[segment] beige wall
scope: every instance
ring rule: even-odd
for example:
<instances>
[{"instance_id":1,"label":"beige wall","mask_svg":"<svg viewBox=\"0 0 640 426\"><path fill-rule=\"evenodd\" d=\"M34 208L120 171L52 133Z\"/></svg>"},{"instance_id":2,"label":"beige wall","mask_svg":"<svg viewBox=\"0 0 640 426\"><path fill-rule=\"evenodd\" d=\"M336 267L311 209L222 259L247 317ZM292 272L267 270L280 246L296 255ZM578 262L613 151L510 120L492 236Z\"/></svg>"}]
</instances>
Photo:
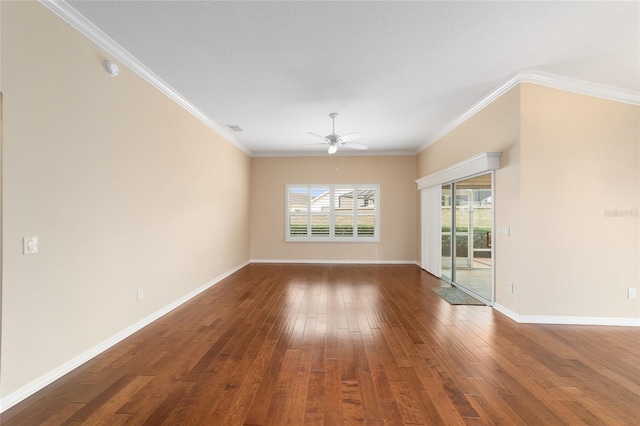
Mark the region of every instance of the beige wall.
<instances>
[{"instance_id":1,"label":"beige wall","mask_svg":"<svg viewBox=\"0 0 640 426\"><path fill-rule=\"evenodd\" d=\"M107 75L101 66L106 54L37 2L2 2L2 87L4 94L4 255L1 380L4 397L229 270L249 260L249 158L124 66L116 79ZM23 236L39 236L39 254L22 255ZM144 288L144 300L136 302L136 289Z\"/></svg>"},{"instance_id":2,"label":"beige wall","mask_svg":"<svg viewBox=\"0 0 640 426\"><path fill-rule=\"evenodd\" d=\"M512 89L483 109L445 136L418 154L418 178L425 176L484 152L502 152L507 155L501 157L501 163L503 167L516 159L518 155L511 155L511 149L517 149L519 138L520 91L517 87Z\"/></svg>"},{"instance_id":3,"label":"beige wall","mask_svg":"<svg viewBox=\"0 0 640 426\"><path fill-rule=\"evenodd\" d=\"M496 235L496 302L521 316L620 318L640 318L640 301L627 299L627 287L639 287L640 232L638 215L640 187L640 107L528 84L523 84L504 95L449 134L418 155L418 177L424 176L484 151L502 151L501 169L496 172L496 189L495 202L496 226L510 226L510 237ZM615 210L631 212L631 216L617 217L606 214ZM514 293L509 292L509 282L516 284Z\"/></svg>"},{"instance_id":4,"label":"beige wall","mask_svg":"<svg viewBox=\"0 0 640 426\"><path fill-rule=\"evenodd\" d=\"M638 300L628 300L627 287L638 287L640 254L638 240L640 219L636 216L617 217L607 215L607 211L639 211L640 107L629 105L524 83L522 87L522 135L521 192L522 224L521 315L555 315L636 318L640 316Z\"/></svg>"},{"instance_id":5,"label":"beige wall","mask_svg":"<svg viewBox=\"0 0 640 426\"><path fill-rule=\"evenodd\" d=\"M317 261L322 260L401 261L416 261L415 243L417 236L416 212L417 207L415 190L416 162L414 156L372 157L355 157L324 156L296 158L251 158L251 258L257 260L272 259ZM285 232L285 184L380 184L381 239L379 243L332 243L284 242Z\"/></svg>"},{"instance_id":6,"label":"beige wall","mask_svg":"<svg viewBox=\"0 0 640 426\"><path fill-rule=\"evenodd\" d=\"M502 152L500 160L501 168L495 172L495 191L494 203L496 226L509 226L511 230L510 237L499 236L495 232L496 294L496 301L514 311L518 311L518 292L509 293L508 282L519 282L520 250L520 209L519 205L520 193L519 184L520 162L520 117L520 90L517 86L483 109L447 135L418 154L418 177L423 177L483 152Z\"/></svg>"}]
</instances>

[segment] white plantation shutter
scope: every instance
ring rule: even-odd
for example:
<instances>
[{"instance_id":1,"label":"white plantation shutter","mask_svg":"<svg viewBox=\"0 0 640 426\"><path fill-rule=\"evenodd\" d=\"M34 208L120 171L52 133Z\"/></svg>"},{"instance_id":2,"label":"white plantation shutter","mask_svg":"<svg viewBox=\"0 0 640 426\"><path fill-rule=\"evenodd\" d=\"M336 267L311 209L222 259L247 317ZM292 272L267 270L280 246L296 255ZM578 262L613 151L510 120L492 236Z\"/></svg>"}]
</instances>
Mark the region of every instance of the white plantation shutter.
<instances>
[{"instance_id":1,"label":"white plantation shutter","mask_svg":"<svg viewBox=\"0 0 640 426\"><path fill-rule=\"evenodd\" d=\"M287 222L286 226L288 234L294 236L306 236L308 233L309 223L308 219L309 197L309 192L308 188L288 188L287 193Z\"/></svg>"},{"instance_id":2,"label":"white plantation shutter","mask_svg":"<svg viewBox=\"0 0 640 426\"><path fill-rule=\"evenodd\" d=\"M357 188L357 214L356 218L357 226L357 236L363 238L371 238L375 236L375 228L377 221L377 195L378 191L374 188L364 188Z\"/></svg>"},{"instance_id":3,"label":"white plantation shutter","mask_svg":"<svg viewBox=\"0 0 640 426\"><path fill-rule=\"evenodd\" d=\"M355 224L354 211L354 188L335 188L333 192L334 210L334 235L341 237L353 237L354 235Z\"/></svg>"},{"instance_id":4,"label":"white plantation shutter","mask_svg":"<svg viewBox=\"0 0 640 426\"><path fill-rule=\"evenodd\" d=\"M310 187L310 210L311 236L318 237L329 237L331 234L331 195L329 187Z\"/></svg>"},{"instance_id":5,"label":"white plantation shutter","mask_svg":"<svg viewBox=\"0 0 640 426\"><path fill-rule=\"evenodd\" d=\"M285 241L324 241L375 242L379 241L379 184L370 185L286 185Z\"/></svg>"}]
</instances>

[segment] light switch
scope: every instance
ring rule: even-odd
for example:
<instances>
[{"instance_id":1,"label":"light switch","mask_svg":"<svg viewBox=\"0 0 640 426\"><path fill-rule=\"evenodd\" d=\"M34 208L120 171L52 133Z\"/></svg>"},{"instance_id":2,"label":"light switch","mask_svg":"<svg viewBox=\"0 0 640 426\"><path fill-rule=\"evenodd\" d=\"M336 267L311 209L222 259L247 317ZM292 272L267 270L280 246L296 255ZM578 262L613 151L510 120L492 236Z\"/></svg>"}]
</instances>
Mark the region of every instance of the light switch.
<instances>
[{"instance_id":1,"label":"light switch","mask_svg":"<svg viewBox=\"0 0 640 426\"><path fill-rule=\"evenodd\" d=\"M38 238L36 237L24 237L23 240L23 254L36 254L38 251Z\"/></svg>"},{"instance_id":2,"label":"light switch","mask_svg":"<svg viewBox=\"0 0 640 426\"><path fill-rule=\"evenodd\" d=\"M510 234L510 227L508 226L500 226L502 227L498 227L498 235L505 236L509 236Z\"/></svg>"}]
</instances>

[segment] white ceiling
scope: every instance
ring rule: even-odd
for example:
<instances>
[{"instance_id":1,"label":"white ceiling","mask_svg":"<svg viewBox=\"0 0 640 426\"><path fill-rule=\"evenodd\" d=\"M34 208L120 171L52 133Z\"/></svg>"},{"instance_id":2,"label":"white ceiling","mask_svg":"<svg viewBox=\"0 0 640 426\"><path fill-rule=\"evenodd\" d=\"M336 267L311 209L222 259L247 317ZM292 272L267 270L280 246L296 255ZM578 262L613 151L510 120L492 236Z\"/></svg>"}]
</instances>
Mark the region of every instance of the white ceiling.
<instances>
[{"instance_id":1,"label":"white ceiling","mask_svg":"<svg viewBox=\"0 0 640 426\"><path fill-rule=\"evenodd\" d=\"M327 152L323 147L299 146L317 141L306 132L331 133L330 112L337 112L336 133L361 132L360 142L370 146L369 154L396 153L415 153L435 135L516 72L533 69L639 92L640 88L640 2L410 2L250 1L67 1L74 8L219 126L239 124L245 132L232 134L252 155L301 155Z\"/></svg>"}]
</instances>

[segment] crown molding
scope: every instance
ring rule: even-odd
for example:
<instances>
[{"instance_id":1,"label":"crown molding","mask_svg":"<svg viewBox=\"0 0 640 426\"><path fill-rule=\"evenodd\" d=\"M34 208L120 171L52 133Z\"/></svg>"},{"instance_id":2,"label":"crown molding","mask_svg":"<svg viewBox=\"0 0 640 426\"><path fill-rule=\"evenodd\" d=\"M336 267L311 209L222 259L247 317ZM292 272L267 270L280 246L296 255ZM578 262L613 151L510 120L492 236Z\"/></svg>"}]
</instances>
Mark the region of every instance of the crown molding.
<instances>
[{"instance_id":1,"label":"crown molding","mask_svg":"<svg viewBox=\"0 0 640 426\"><path fill-rule=\"evenodd\" d=\"M154 73L141 62L125 49L113 40L64 0L38 0L42 4L93 42L114 58L123 64L186 110L214 131L222 136L230 143L248 155L252 152L222 126L215 122Z\"/></svg>"},{"instance_id":2,"label":"crown molding","mask_svg":"<svg viewBox=\"0 0 640 426\"><path fill-rule=\"evenodd\" d=\"M375 150L369 150L365 151L361 150L355 150L353 151L338 151L338 153L329 155L333 158L350 157L368 157L391 156L416 156L416 152L413 150L407 150L389 151L383 150L379 151ZM319 151L252 151L252 158L266 158L311 157L325 157L329 156L325 148Z\"/></svg>"},{"instance_id":3,"label":"crown molding","mask_svg":"<svg viewBox=\"0 0 640 426\"><path fill-rule=\"evenodd\" d=\"M522 83L530 83L575 93L609 100L617 102L640 106L640 93L634 91L559 75L535 70L522 70L512 75L503 83L473 105L462 114L433 135L424 143L418 147L416 153L419 153L448 134L508 91Z\"/></svg>"},{"instance_id":4,"label":"crown molding","mask_svg":"<svg viewBox=\"0 0 640 426\"><path fill-rule=\"evenodd\" d=\"M170 98L232 144L248 155L254 155L251 151L222 126L215 122L149 69L129 52L109 37L90 21L78 12L64 0L38 0L42 4L101 48L115 59L119 61ZM419 146L415 153L419 153L438 140L442 138L511 89L522 83L529 83L619 102L635 105L640 105L640 93L634 91L572 78L536 70L522 70L509 77L505 82L493 90L458 117L449 123ZM260 153L256 156L274 156L270 153ZM407 155L402 152L394 155Z\"/></svg>"},{"instance_id":5,"label":"crown molding","mask_svg":"<svg viewBox=\"0 0 640 426\"><path fill-rule=\"evenodd\" d=\"M640 93L630 90L588 81L573 78L541 71L533 70L523 70L518 73L520 83L530 83L570 92L633 105L640 106Z\"/></svg>"},{"instance_id":6,"label":"crown molding","mask_svg":"<svg viewBox=\"0 0 640 426\"><path fill-rule=\"evenodd\" d=\"M449 123L439 131L433 135L424 143L418 147L416 153L419 153L448 134L476 114L496 100L511 89L520 84L519 75L515 74L504 83L492 91L472 106L456 119Z\"/></svg>"}]
</instances>

